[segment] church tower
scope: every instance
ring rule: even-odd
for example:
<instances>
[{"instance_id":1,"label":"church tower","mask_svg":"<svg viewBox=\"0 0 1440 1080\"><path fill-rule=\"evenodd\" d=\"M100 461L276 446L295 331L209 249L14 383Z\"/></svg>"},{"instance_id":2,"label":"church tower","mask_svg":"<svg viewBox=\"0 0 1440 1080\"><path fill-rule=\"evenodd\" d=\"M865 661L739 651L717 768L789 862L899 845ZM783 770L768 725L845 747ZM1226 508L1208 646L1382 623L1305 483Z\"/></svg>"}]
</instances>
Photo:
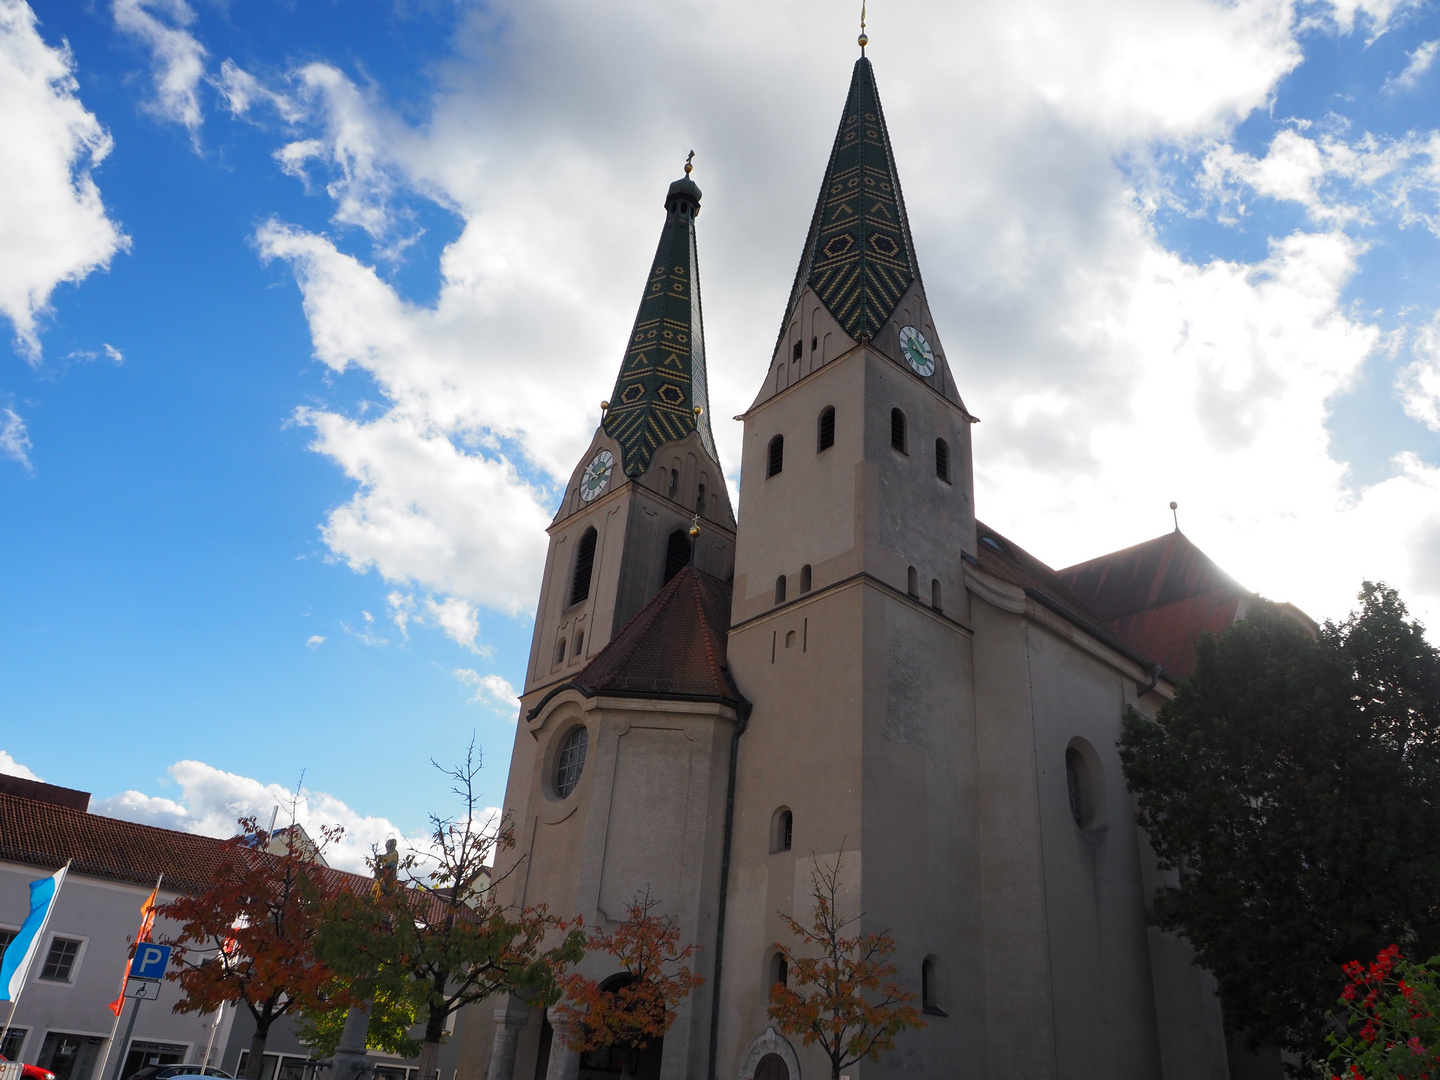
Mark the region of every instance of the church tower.
<instances>
[{"instance_id":1,"label":"church tower","mask_svg":"<svg viewBox=\"0 0 1440 1080\"><path fill-rule=\"evenodd\" d=\"M565 682L585 666L681 568L691 565L725 581L732 575L736 524L711 430L695 224L702 196L686 164L686 175L670 185L665 201L666 218L611 398L602 404L603 420L571 476L549 532L550 540L524 693ZM700 529L692 543L691 528Z\"/></svg>"},{"instance_id":2,"label":"church tower","mask_svg":"<svg viewBox=\"0 0 1440 1080\"><path fill-rule=\"evenodd\" d=\"M911 1040L913 1059L862 1068L867 1077L898 1067L915 1075L948 1075L984 1035L966 1001L976 953L975 854L966 805L974 796L972 659L963 562L976 546L969 414L958 392L928 304L871 62L862 55L856 65L769 369L744 421L740 522L728 656L737 687L754 706L738 755L734 847L722 1017L735 1020L735 1035L721 1038L719 1075L729 1075L759 1049L747 1040L764 1028L767 979L748 973L786 933L777 910L808 917L810 861L842 859L848 917L864 913L863 931L890 929L901 948L895 959L910 983L928 957L944 957L955 993L944 1007L958 1016L939 1036Z\"/></svg>"}]
</instances>

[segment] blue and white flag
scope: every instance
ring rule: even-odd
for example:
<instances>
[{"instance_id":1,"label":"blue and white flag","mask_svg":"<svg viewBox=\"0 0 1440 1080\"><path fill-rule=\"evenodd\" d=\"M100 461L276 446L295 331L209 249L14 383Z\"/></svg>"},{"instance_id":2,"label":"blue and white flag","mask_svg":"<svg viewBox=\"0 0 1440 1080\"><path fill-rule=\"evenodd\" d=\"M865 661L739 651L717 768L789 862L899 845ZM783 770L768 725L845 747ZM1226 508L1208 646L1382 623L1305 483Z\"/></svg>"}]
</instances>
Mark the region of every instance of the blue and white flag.
<instances>
[{"instance_id":1,"label":"blue and white flag","mask_svg":"<svg viewBox=\"0 0 1440 1080\"><path fill-rule=\"evenodd\" d=\"M4 951L3 959L0 963L0 1001L15 1001L23 988L32 961L39 948L49 916L68 869L68 864L51 876L30 883L30 911L19 932Z\"/></svg>"}]
</instances>

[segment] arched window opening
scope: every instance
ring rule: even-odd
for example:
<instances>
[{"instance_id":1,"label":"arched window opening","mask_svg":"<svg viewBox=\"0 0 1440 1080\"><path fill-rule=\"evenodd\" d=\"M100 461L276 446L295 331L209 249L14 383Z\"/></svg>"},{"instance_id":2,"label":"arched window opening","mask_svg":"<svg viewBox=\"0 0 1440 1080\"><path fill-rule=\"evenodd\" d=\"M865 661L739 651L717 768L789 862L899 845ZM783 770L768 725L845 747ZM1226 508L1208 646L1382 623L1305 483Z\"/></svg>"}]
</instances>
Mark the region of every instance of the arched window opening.
<instances>
[{"instance_id":1,"label":"arched window opening","mask_svg":"<svg viewBox=\"0 0 1440 1080\"><path fill-rule=\"evenodd\" d=\"M788 986L788 961L783 953L777 952L772 956L770 966L770 985Z\"/></svg>"},{"instance_id":2,"label":"arched window opening","mask_svg":"<svg viewBox=\"0 0 1440 1080\"><path fill-rule=\"evenodd\" d=\"M671 468L669 476L668 496L672 498L677 494L679 475L678 470Z\"/></svg>"},{"instance_id":3,"label":"arched window opening","mask_svg":"<svg viewBox=\"0 0 1440 1080\"><path fill-rule=\"evenodd\" d=\"M797 642L798 636L796 631L792 630L786 633L785 642L785 648L789 649Z\"/></svg>"},{"instance_id":4,"label":"arched window opening","mask_svg":"<svg viewBox=\"0 0 1440 1080\"><path fill-rule=\"evenodd\" d=\"M557 761L555 785L557 793L562 799L568 796L576 787L582 774L586 758L588 742L588 730L583 726L578 726L570 731L563 741Z\"/></svg>"},{"instance_id":5,"label":"arched window opening","mask_svg":"<svg viewBox=\"0 0 1440 1080\"><path fill-rule=\"evenodd\" d=\"M692 554L692 545L686 529L675 529L668 538L664 578L664 583L668 584L677 574L689 564Z\"/></svg>"},{"instance_id":6,"label":"arched window opening","mask_svg":"<svg viewBox=\"0 0 1440 1080\"><path fill-rule=\"evenodd\" d=\"M818 336L812 336L810 348L812 353L818 349Z\"/></svg>"},{"instance_id":7,"label":"arched window opening","mask_svg":"<svg viewBox=\"0 0 1440 1080\"><path fill-rule=\"evenodd\" d=\"M932 579L931 586L931 605L934 610L939 611L943 610L941 600L941 585L939 579Z\"/></svg>"},{"instance_id":8,"label":"arched window opening","mask_svg":"<svg viewBox=\"0 0 1440 1080\"><path fill-rule=\"evenodd\" d=\"M1084 779L1085 764L1080 753L1073 747L1066 750L1065 761L1068 801L1072 817L1076 825L1083 828L1086 824L1089 816L1085 798Z\"/></svg>"},{"instance_id":9,"label":"arched window opening","mask_svg":"<svg viewBox=\"0 0 1440 1080\"><path fill-rule=\"evenodd\" d=\"M922 1011L927 1014L941 1016L949 1015L942 1008L942 993L940 965L934 956L928 956L922 963L921 981L922 991Z\"/></svg>"},{"instance_id":10,"label":"arched window opening","mask_svg":"<svg viewBox=\"0 0 1440 1080\"><path fill-rule=\"evenodd\" d=\"M589 598L597 539L597 531L591 526L583 534L578 546L569 604L575 605Z\"/></svg>"},{"instance_id":11,"label":"arched window opening","mask_svg":"<svg viewBox=\"0 0 1440 1080\"><path fill-rule=\"evenodd\" d=\"M908 454L907 446L906 417L900 409L894 408L891 413L891 447L903 454Z\"/></svg>"},{"instance_id":12,"label":"arched window opening","mask_svg":"<svg viewBox=\"0 0 1440 1080\"><path fill-rule=\"evenodd\" d=\"M937 477L944 481L949 482L950 478L949 446L947 440L937 437L935 447L935 464Z\"/></svg>"},{"instance_id":13,"label":"arched window opening","mask_svg":"<svg viewBox=\"0 0 1440 1080\"><path fill-rule=\"evenodd\" d=\"M771 838L770 851L774 853L792 850L793 837L793 813L786 807L778 808L772 817Z\"/></svg>"},{"instance_id":14,"label":"arched window opening","mask_svg":"<svg viewBox=\"0 0 1440 1080\"><path fill-rule=\"evenodd\" d=\"M583 630L579 630L576 635L572 656L578 657L583 655L584 641L585 635Z\"/></svg>"},{"instance_id":15,"label":"arched window opening","mask_svg":"<svg viewBox=\"0 0 1440 1080\"><path fill-rule=\"evenodd\" d=\"M817 454L833 446L835 439L835 411L833 407L827 407L821 413L818 420L817 441Z\"/></svg>"},{"instance_id":16,"label":"arched window opening","mask_svg":"<svg viewBox=\"0 0 1440 1080\"><path fill-rule=\"evenodd\" d=\"M767 465L767 478L779 474L783 468L784 440L782 435L775 435L769 443Z\"/></svg>"},{"instance_id":17,"label":"arched window opening","mask_svg":"<svg viewBox=\"0 0 1440 1080\"><path fill-rule=\"evenodd\" d=\"M793 345L792 356L792 360L799 360L802 356L803 345L801 341L797 340Z\"/></svg>"},{"instance_id":18,"label":"arched window opening","mask_svg":"<svg viewBox=\"0 0 1440 1080\"><path fill-rule=\"evenodd\" d=\"M781 575L776 579L775 588L775 598L774 603L778 605L784 602L786 598L786 579L785 575Z\"/></svg>"},{"instance_id":19,"label":"arched window opening","mask_svg":"<svg viewBox=\"0 0 1440 1080\"><path fill-rule=\"evenodd\" d=\"M557 665L563 663L565 659L567 650L567 639L564 637L559 637L556 647L554 662Z\"/></svg>"},{"instance_id":20,"label":"arched window opening","mask_svg":"<svg viewBox=\"0 0 1440 1080\"><path fill-rule=\"evenodd\" d=\"M915 567L911 566L907 568L907 594L913 598L918 598L918 574Z\"/></svg>"},{"instance_id":21,"label":"arched window opening","mask_svg":"<svg viewBox=\"0 0 1440 1080\"><path fill-rule=\"evenodd\" d=\"M696 503L696 514L704 514L705 510L705 504L706 490L705 486L702 482L698 487Z\"/></svg>"},{"instance_id":22,"label":"arched window opening","mask_svg":"<svg viewBox=\"0 0 1440 1080\"><path fill-rule=\"evenodd\" d=\"M799 592L802 594L808 593L811 589L812 585L812 569L810 564L806 564L801 567L800 576Z\"/></svg>"}]
</instances>

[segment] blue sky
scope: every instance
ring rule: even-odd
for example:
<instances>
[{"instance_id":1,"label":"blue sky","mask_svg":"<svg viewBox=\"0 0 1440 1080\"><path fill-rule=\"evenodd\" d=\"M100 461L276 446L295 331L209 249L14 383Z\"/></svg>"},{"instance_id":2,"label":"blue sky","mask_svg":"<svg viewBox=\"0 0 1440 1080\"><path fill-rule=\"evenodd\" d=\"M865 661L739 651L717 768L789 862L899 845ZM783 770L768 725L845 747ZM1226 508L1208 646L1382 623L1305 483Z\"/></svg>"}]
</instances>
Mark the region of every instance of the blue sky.
<instances>
[{"instance_id":1,"label":"blue sky","mask_svg":"<svg viewBox=\"0 0 1440 1080\"><path fill-rule=\"evenodd\" d=\"M105 812L215 833L305 777L308 820L343 820L357 837L346 861L389 832L414 835L449 796L428 762L455 760L474 731L487 756L485 801L500 804L550 513L607 396L662 218L663 192L693 148L705 206L698 221L714 416L740 413L762 378L854 58L855 13L839 3L457 3L452 0L97 0L86 5L0 0L0 315L8 343L0 360L0 767L92 791ZM1432 623L1440 611L1440 135L1440 11L1430 4L1095 0L875 5L870 45L937 325L977 428L979 515L1058 567L1164 532L1174 498L1186 532L1247 585L1325 618L1344 615L1363 577L1387 579ZM738 424L715 428L726 467L737 463Z\"/></svg>"}]
</instances>

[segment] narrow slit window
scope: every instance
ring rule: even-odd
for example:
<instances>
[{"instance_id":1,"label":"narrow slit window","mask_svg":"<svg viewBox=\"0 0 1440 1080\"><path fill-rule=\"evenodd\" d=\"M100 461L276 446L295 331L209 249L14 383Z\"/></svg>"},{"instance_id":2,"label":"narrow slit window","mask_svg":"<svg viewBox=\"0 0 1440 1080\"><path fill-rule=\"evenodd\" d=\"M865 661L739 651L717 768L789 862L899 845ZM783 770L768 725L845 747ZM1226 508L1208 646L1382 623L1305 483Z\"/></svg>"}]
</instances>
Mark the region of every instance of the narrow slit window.
<instances>
[{"instance_id":1,"label":"narrow slit window","mask_svg":"<svg viewBox=\"0 0 1440 1080\"><path fill-rule=\"evenodd\" d=\"M689 564L692 552L692 544L687 532L682 529L675 529L668 538L664 580L667 585L676 575Z\"/></svg>"},{"instance_id":2,"label":"narrow slit window","mask_svg":"<svg viewBox=\"0 0 1440 1080\"><path fill-rule=\"evenodd\" d=\"M584 631L582 630L577 632L574 645L572 656L577 657L583 655L584 640L585 636Z\"/></svg>"},{"instance_id":3,"label":"narrow slit window","mask_svg":"<svg viewBox=\"0 0 1440 1080\"><path fill-rule=\"evenodd\" d=\"M948 442L942 438L937 438L935 446L935 460L936 476L946 482L950 481L950 458Z\"/></svg>"},{"instance_id":4,"label":"narrow slit window","mask_svg":"<svg viewBox=\"0 0 1440 1080\"><path fill-rule=\"evenodd\" d=\"M702 482L698 487L696 503L696 514L703 514L705 510L705 504L706 490L705 486Z\"/></svg>"},{"instance_id":5,"label":"narrow slit window","mask_svg":"<svg viewBox=\"0 0 1440 1080\"><path fill-rule=\"evenodd\" d=\"M772 962L772 975L771 979L772 985L778 985L782 987L788 987L788 963L784 954L776 952Z\"/></svg>"},{"instance_id":6,"label":"narrow slit window","mask_svg":"<svg viewBox=\"0 0 1440 1080\"><path fill-rule=\"evenodd\" d=\"M806 564L801 568L800 575L799 592L802 594L808 593L811 589L812 585L812 569L810 564Z\"/></svg>"},{"instance_id":7,"label":"narrow slit window","mask_svg":"<svg viewBox=\"0 0 1440 1080\"><path fill-rule=\"evenodd\" d=\"M772 477L780 473L783 468L784 444L783 435L775 435L769 443L767 463L767 478Z\"/></svg>"},{"instance_id":8,"label":"narrow slit window","mask_svg":"<svg viewBox=\"0 0 1440 1080\"><path fill-rule=\"evenodd\" d=\"M834 445L835 437L835 411L833 407L828 407L819 415L817 433L817 453L822 452Z\"/></svg>"},{"instance_id":9,"label":"narrow slit window","mask_svg":"<svg viewBox=\"0 0 1440 1080\"><path fill-rule=\"evenodd\" d=\"M902 454L908 454L907 445L906 418L903 412L897 408L893 408L891 414L891 447Z\"/></svg>"},{"instance_id":10,"label":"narrow slit window","mask_svg":"<svg viewBox=\"0 0 1440 1080\"><path fill-rule=\"evenodd\" d=\"M679 477L678 470L671 468L669 475L669 480L668 495L673 498L676 494L678 489L678 481Z\"/></svg>"},{"instance_id":11,"label":"narrow slit window","mask_svg":"<svg viewBox=\"0 0 1440 1080\"><path fill-rule=\"evenodd\" d=\"M911 566L907 568L907 592L911 597L918 598L918 574L915 567Z\"/></svg>"},{"instance_id":12,"label":"narrow slit window","mask_svg":"<svg viewBox=\"0 0 1440 1080\"><path fill-rule=\"evenodd\" d=\"M812 336L811 344L810 348L812 353L818 349L818 336Z\"/></svg>"},{"instance_id":13,"label":"narrow slit window","mask_svg":"<svg viewBox=\"0 0 1440 1080\"><path fill-rule=\"evenodd\" d=\"M558 665L564 662L567 650L567 638L561 637L558 641L556 646L554 663Z\"/></svg>"},{"instance_id":14,"label":"narrow slit window","mask_svg":"<svg viewBox=\"0 0 1440 1080\"><path fill-rule=\"evenodd\" d=\"M597 539L597 531L592 527L586 530L579 543L576 558L570 601L571 606L579 603L589 598Z\"/></svg>"},{"instance_id":15,"label":"narrow slit window","mask_svg":"<svg viewBox=\"0 0 1440 1080\"><path fill-rule=\"evenodd\" d=\"M802 356L803 346L802 342L797 340L793 346L792 356L793 360L799 360Z\"/></svg>"},{"instance_id":16,"label":"narrow slit window","mask_svg":"<svg viewBox=\"0 0 1440 1080\"><path fill-rule=\"evenodd\" d=\"M786 598L786 578L784 574L777 577L775 585L775 604L780 604L784 602Z\"/></svg>"},{"instance_id":17,"label":"narrow slit window","mask_svg":"<svg viewBox=\"0 0 1440 1080\"><path fill-rule=\"evenodd\" d=\"M934 610L939 611L943 610L942 606L941 585L939 579L932 579L931 586L931 605Z\"/></svg>"}]
</instances>

